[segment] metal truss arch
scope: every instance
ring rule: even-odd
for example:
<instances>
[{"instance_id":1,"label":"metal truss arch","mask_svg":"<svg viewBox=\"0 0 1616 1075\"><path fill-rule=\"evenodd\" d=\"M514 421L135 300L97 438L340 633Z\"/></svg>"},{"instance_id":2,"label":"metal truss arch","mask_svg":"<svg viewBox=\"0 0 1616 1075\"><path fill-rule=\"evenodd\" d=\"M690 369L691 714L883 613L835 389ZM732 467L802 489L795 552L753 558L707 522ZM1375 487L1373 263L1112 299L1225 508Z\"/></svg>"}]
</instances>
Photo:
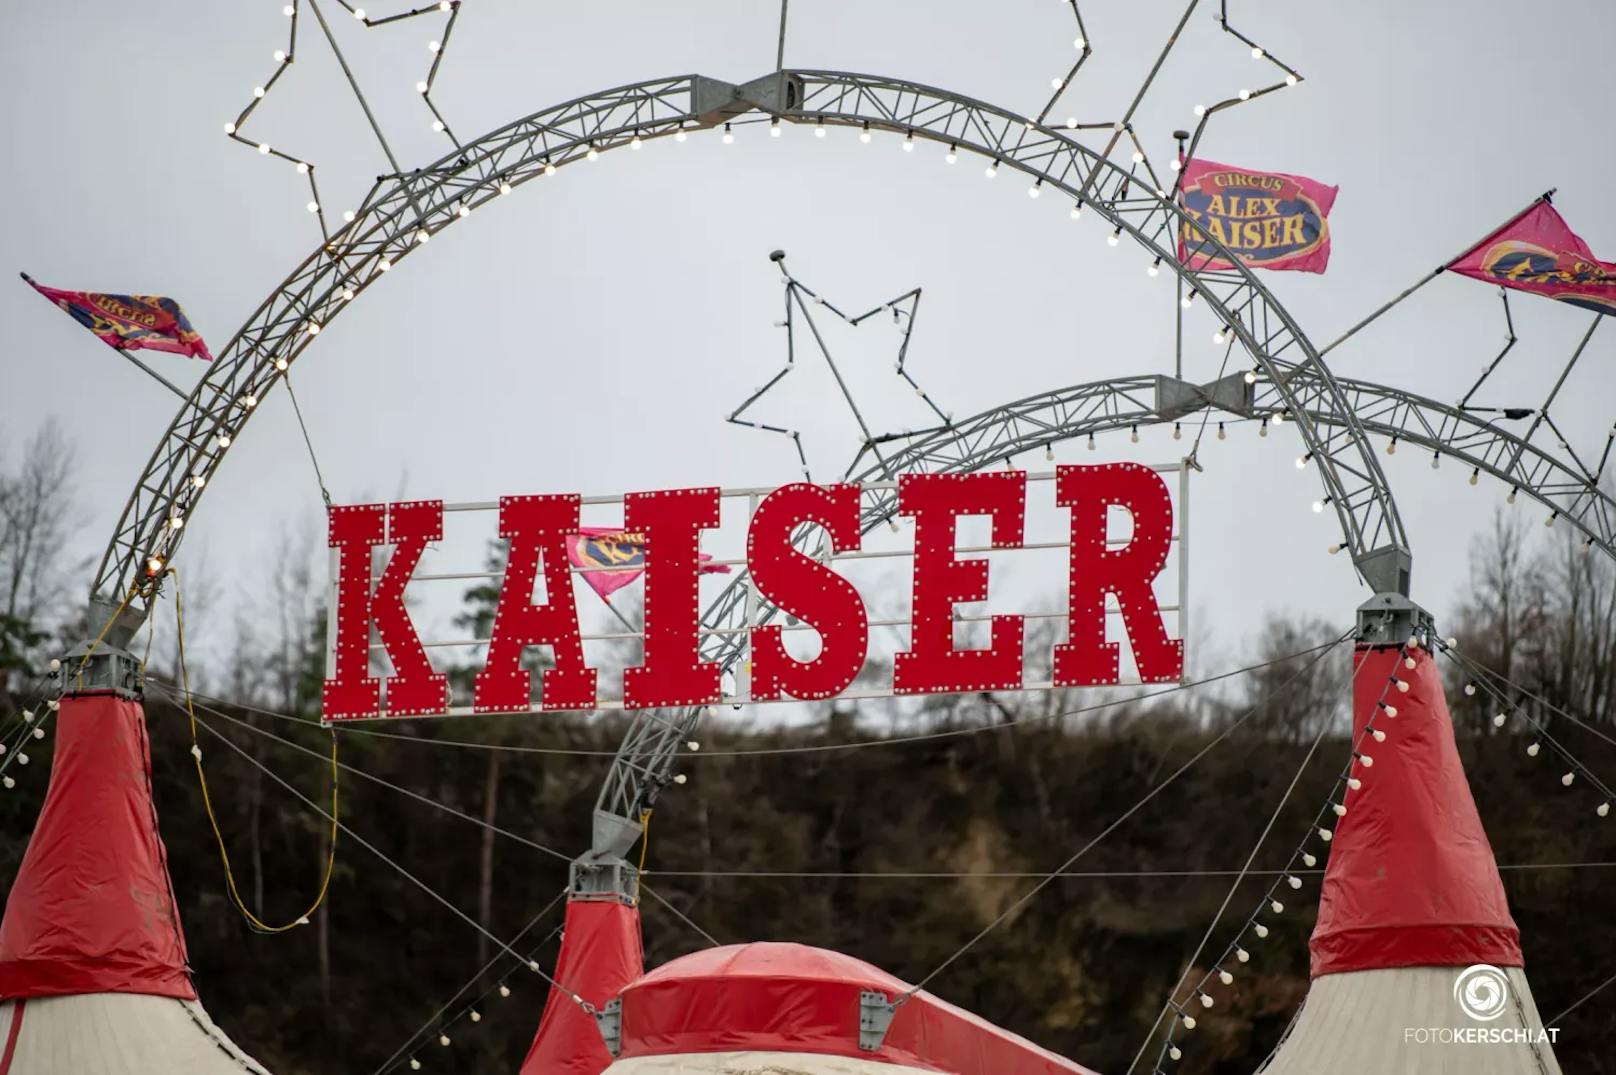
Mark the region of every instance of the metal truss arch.
<instances>
[{"instance_id":1,"label":"metal truss arch","mask_svg":"<svg viewBox=\"0 0 1616 1075\"><path fill-rule=\"evenodd\" d=\"M130 632L145 616L154 578L177 551L185 521L256 408L323 329L362 292L439 231L520 185L605 151L726 123L753 111L789 122L885 129L979 153L1092 210L1175 272L1240 340L1293 416L1314 460L1359 570L1376 590L1406 591L1409 548L1388 484L1345 395L1292 319L1249 269L1212 271L1179 264L1175 249L1181 233L1222 252L1222 245L1179 209L1151 175L1127 171L1064 133L1002 109L933 87L867 75L788 69L739 86L691 74L633 84L572 100L497 129L426 168L380 178L347 225L305 259L238 330L174 418L140 477L100 564L92 589L92 610L104 616L127 604L113 637Z\"/></svg>"}]
</instances>

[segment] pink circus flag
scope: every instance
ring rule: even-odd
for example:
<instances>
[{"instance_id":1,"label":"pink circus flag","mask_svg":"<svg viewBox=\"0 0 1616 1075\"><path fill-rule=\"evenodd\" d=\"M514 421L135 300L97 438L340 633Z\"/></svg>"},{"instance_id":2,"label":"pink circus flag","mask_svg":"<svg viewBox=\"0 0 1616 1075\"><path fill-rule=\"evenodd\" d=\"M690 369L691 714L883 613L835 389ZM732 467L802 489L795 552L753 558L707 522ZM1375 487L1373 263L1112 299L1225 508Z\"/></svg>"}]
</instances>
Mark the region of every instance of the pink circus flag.
<instances>
[{"instance_id":1,"label":"pink circus flag","mask_svg":"<svg viewBox=\"0 0 1616 1075\"><path fill-rule=\"evenodd\" d=\"M1339 189L1299 175L1242 169L1202 159L1190 159L1184 164L1181 206L1200 228L1200 233L1185 223L1179 237L1178 252L1180 261L1194 270L1225 270L1234 268L1204 236L1216 238L1247 267L1323 273L1327 267L1331 248L1328 216Z\"/></svg>"},{"instance_id":2,"label":"pink circus flag","mask_svg":"<svg viewBox=\"0 0 1616 1075\"><path fill-rule=\"evenodd\" d=\"M1570 229L1546 197L1446 266L1451 271L1493 284L1542 295L1604 314L1616 313L1616 263L1600 261L1583 240Z\"/></svg>"},{"instance_id":3,"label":"pink circus flag","mask_svg":"<svg viewBox=\"0 0 1616 1075\"><path fill-rule=\"evenodd\" d=\"M571 563L579 569L584 579L602 599L608 599L611 594L637 580L644 572L648 541L645 533L625 531L619 528L584 528L568 540L567 551ZM703 552L700 556L702 573L729 573L729 566L709 563L713 558Z\"/></svg>"}]
</instances>

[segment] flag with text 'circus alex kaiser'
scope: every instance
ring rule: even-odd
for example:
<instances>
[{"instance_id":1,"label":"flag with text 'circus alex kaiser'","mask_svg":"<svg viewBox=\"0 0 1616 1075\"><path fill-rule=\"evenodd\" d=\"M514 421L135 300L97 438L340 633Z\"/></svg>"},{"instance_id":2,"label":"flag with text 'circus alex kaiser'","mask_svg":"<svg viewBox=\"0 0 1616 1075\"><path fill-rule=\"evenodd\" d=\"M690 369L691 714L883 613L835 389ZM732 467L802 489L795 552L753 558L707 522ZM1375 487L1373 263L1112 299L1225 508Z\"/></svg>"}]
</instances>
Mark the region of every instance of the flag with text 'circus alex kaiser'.
<instances>
[{"instance_id":1,"label":"flag with text 'circus alex kaiser'","mask_svg":"<svg viewBox=\"0 0 1616 1075\"><path fill-rule=\"evenodd\" d=\"M566 546L569 559L590 586L603 599L637 579L644 573L648 543L647 534L611 528L582 528L581 532L569 538ZM700 573L729 573L729 566L710 563L712 557L702 552Z\"/></svg>"},{"instance_id":2,"label":"flag with text 'circus alex kaiser'","mask_svg":"<svg viewBox=\"0 0 1616 1075\"><path fill-rule=\"evenodd\" d=\"M1550 202L1542 198L1529 209L1447 265L1447 269L1475 279L1556 299L1604 314L1616 314L1616 263L1602 261L1595 257L1587 243L1573 232Z\"/></svg>"},{"instance_id":3,"label":"flag with text 'circus alex kaiser'","mask_svg":"<svg viewBox=\"0 0 1616 1075\"><path fill-rule=\"evenodd\" d=\"M1213 237L1247 267L1324 273L1329 261L1331 242L1328 218L1339 189L1302 176L1237 168L1203 159L1189 159L1184 166L1180 205L1200 230L1183 223L1178 244L1179 261L1196 270L1226 270L1234 267L1206 237Z\"/></svg>"},{"instance_id":4,"label":"flag with text 'circus alex kaiser'","mask_svg":"<svg viewBox=\"0 0 1616 1075\"><path fill-rule=\"evenodd\" d=\"M173 299L161 296L114 294L64 290L45 287L23 273L22 278L40 294L63 310L110 347L123 350L146 349L183 354L210 362L213 358L201 336L193 327L179 304Z\"/></svg>"}]
</instances>

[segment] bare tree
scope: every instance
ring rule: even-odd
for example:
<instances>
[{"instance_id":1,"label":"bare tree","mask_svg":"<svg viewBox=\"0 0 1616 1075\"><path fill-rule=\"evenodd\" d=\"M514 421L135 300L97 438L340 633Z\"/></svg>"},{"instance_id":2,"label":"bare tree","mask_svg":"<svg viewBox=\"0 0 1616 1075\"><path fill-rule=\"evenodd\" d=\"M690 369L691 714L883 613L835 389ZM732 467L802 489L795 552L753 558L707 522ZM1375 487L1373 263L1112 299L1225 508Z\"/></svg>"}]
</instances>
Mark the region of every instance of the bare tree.
<instances>
[{"instance_id":1,"label":"bare tree","mask_svg":"<svg viewBox=\"0 0 1616 1075\"><path fill-rule=\"evenodd\" d=\"M72 579L88 565L88 557L75 561L72 550L75 463L73 448L55 419L48 419L30 439L15 472L0 471L0 685L10 689L12 676L37 664L43 657L42 649L56 630L71 621L77 612L69 600Z\"/></svg>"}]
</instances>

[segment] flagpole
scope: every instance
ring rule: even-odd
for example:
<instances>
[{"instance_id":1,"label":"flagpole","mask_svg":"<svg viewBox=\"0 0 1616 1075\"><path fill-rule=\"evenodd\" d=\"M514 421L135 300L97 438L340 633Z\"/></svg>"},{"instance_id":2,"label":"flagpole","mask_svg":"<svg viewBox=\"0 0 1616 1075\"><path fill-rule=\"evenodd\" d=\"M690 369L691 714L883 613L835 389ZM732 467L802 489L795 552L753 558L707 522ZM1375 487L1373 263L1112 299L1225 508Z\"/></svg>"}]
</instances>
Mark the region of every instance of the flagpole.
<instances>
[{"instance_id":1,"label":"flagpole","mask_svg":"<svg viewBox=\"0 0 1616 1075\"><path fill-rule=\"evenodd\" d=\"M189 402L190 395L159 374L123 347L113 347L121 355L141 370L165 387L183 401Z\"/></svg>"},{"instance_id":2,"label":"flagpole","mask_svg":"<svg viewBox=\"0 0 1616 1075\"><path fill-rule=\"evenodd\" d=\"M1552 188L1534 200L1524 209L1516 213L1499 225L1483 234L1483 238L1471 244L1459 253L1446 261L1352 327L1317 353L1323 356L1399 304L1445 271L1446 267L1473 251L1487 237L1511 225L1545 201L1550 201L1557 188Z\"/></svg>"}]
</instances>

